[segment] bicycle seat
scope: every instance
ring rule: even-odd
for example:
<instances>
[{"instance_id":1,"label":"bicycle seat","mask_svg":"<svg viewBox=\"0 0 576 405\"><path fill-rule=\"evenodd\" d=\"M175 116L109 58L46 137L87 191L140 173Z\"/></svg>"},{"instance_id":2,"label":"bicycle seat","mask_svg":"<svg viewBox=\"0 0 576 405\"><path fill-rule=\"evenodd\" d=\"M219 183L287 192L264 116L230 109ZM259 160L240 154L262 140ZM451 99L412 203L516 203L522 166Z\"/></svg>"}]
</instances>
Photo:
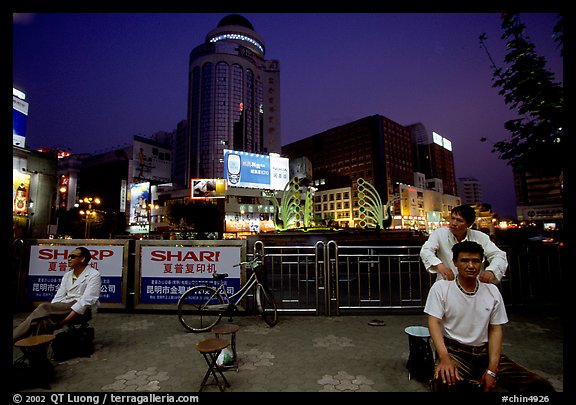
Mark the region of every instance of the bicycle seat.
<instances>
[{"instance_id":1,"label":"bicycle seat","mask_svg":"<svg viewBox=\"0 0 576 405\"><path fill-rule=\"evenodd\" d=\"M217 280L222 280L228 277L228 273L213 273L213 278Z\"/></svg>"}]
</instances>

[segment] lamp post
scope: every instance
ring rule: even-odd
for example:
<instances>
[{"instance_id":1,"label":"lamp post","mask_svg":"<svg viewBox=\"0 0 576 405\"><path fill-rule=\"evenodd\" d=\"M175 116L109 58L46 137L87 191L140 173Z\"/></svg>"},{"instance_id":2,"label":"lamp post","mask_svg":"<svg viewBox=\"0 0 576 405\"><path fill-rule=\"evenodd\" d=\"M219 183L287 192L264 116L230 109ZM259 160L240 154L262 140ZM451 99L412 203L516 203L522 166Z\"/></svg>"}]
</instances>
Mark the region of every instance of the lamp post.
<instances>
[{"instance_id":1,"label":"lamp post","mask_svg":"<svg viewBox=\"0 0 576 405\"><path fill-rule=\"evenodd\" d=\"M96 216L96 211L92 209L92 204L99 205L102 201L97 197L85 197L79 200L79 203L87 204L88 207L85 211L81 210L79 214L85 215L85 234L84 238L87 239L89 238L89 230L90 216Z\"/></svg>"}]
</instances>

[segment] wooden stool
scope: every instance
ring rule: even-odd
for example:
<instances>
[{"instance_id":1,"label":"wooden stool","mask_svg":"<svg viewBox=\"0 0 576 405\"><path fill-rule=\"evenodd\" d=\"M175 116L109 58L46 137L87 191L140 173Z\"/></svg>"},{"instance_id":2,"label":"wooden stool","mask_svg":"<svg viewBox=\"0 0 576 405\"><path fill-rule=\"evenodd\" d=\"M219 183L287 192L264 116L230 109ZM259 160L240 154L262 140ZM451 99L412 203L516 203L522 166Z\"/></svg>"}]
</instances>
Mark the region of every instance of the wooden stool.
<instances>
[{"instance_id":1,"label":"wooden stool","mask_svg":"<svg viewBox=\"0 0 576 405\"><path fill-rule=\"evenodd\" d=\"M218 338L212 338L201 341L195 345L196 349L202 354L205 360L208 365L208 369L201 384L199 392L200 392L208 385L207 382L211 373L214 378L215 382L222 393L226 387L231 387L221 370L216 367L216 361L218 356L223 349L229 346L228 341ZM223 380L223 384L218 380L217 373L219 373Z\"/></svg>"},{"instance_id":2,"label":"wooden stool","mask_svg":"<svg viewBox=\"0 0 576 405\"><path fill-rule=\"evenodd\" d=\"M36 335L21 339L14 343L14 346L20 348L24 355L15 362L16 370L20 370L24 373L21 377L27 381L18 381L26 386L40 384L48 384L53 376L53 366L47 355L47 350L49 345L54 339L54 335Z\"/></svg>"},{"instance_id":3,"label":"wooden stool","mask_svg":"<svg viewBox=\"0 0 576 405\"><path fill-rule=\"evenodd\" d=\"M230 344L232 349L233 357L233 364L229 365L225 365L219 368L228 369L235 367L238 373L238 365L236 347L236 333L240 328L238 325L229 323L227 324L217 325L212 328L212 331L218 339L222 335L226 335L230 334L231 336Z\"/></svg>"}]
</instances>

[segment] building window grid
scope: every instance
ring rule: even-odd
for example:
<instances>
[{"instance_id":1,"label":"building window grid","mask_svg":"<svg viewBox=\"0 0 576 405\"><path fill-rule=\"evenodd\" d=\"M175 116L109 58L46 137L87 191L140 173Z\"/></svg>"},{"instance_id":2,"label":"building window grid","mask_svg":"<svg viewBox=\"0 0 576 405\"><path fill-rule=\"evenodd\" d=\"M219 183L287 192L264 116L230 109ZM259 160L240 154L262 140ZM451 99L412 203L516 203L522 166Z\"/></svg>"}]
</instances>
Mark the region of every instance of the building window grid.
<instances>
[{"instance_id":1,"label":"building window grid","mask_svg":"<svg viewBox=\"0 0 576 405\"><path fill-rule=\"evenodd\" d=\"M256 152L265 152L264 145L262 123L263 117L263 113L261 113L261 107L263 107L263 85L260 80L256 79L255 82L255 109L254 118L255 122L254 129L254 137L256 145Z\"/></svg>"},{"instance_id":2,"label":"building window grid","mask_svg":"<svg viewBox=\"0 0 576 405\"><path fill-rule=\"evenodd\" d=\"M214 72L212 63L206 63L202 68L201 89L200 134L200 152L201 158L211 156L210 151L212 142L211 135L211 123L213 114L212 107L212 85ZM201 175L205 176L209 172L210 164L207 160L203 159L200 164Z\"/></svg>"},{"instance_id":3,"label":"building window grid","mask_svg":"<svg viewBox=\"0 0 576 405\"><path fill-rule=\"evenodd\" d=\"M238 64L233 64L231 73L232 79L232 92L231 96L232 102L230 106L230 128L234 128L234 124L240 121L240 114L241 116L240 106L243 100L243 68ZM235 145L233 138L229 140L230 147L233 149L239 149L241 145Z\"/></svg>"},{"instance_id":4,"label":"building window grid","mask_svg":"<svg viewBox=\"0 0 576 405\"><path fill-rule=\"evenodd\" d=\"M254 122L253 118L254 114L254 77L253 72L247 68L245 77L246 79L246 87L245 96L246 102L244 106L245 112L245 124L246 132L245 136L246 146L246 150L251 152L255 150L254 139Z\"/></svg>"},{"instance_id":5,"label":"building window grid","mask_svg":"<svg viewBox=\"0 0 576 405\"><path fill-rule=\"evenodd\" d=\"M229 89L228 83L229 67L227 63L223 62L219 62L216 66L215 82L216 90L216 98L215 102L216 116L215 129L214 150L212 166L213 166L212 177L223 177L223 166L218 158L223 155L223 150L229 141L228 137L229 131L228 127L229 117L229 107L227 104Z\"/></svg>"}]
</instances>

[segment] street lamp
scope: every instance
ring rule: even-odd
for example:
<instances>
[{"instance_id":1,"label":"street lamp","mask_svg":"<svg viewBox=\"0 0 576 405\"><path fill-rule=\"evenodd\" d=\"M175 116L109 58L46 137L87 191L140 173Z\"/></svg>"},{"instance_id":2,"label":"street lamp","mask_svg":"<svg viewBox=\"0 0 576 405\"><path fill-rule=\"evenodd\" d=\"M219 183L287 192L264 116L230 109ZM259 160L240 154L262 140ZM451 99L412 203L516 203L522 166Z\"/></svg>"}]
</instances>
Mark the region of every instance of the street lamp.
<instances>
[{"instance_id":1,"label":"street lamp","mask_svg":"<svg viewBox=\"0 0 576 405\"><path fill-rule=\"evenodd\" d=\"M97 197L85 197L78 202L82 204L87 204L88 208L85 211L81 210L80 213L81 215L85 215L85 234L84 238L87 239L89 238L89 227L90 219L89 221L90 216L96 216L96 211L92 209L92 204L99 205L102 201Z\"/></svg>"}]
</instances>

